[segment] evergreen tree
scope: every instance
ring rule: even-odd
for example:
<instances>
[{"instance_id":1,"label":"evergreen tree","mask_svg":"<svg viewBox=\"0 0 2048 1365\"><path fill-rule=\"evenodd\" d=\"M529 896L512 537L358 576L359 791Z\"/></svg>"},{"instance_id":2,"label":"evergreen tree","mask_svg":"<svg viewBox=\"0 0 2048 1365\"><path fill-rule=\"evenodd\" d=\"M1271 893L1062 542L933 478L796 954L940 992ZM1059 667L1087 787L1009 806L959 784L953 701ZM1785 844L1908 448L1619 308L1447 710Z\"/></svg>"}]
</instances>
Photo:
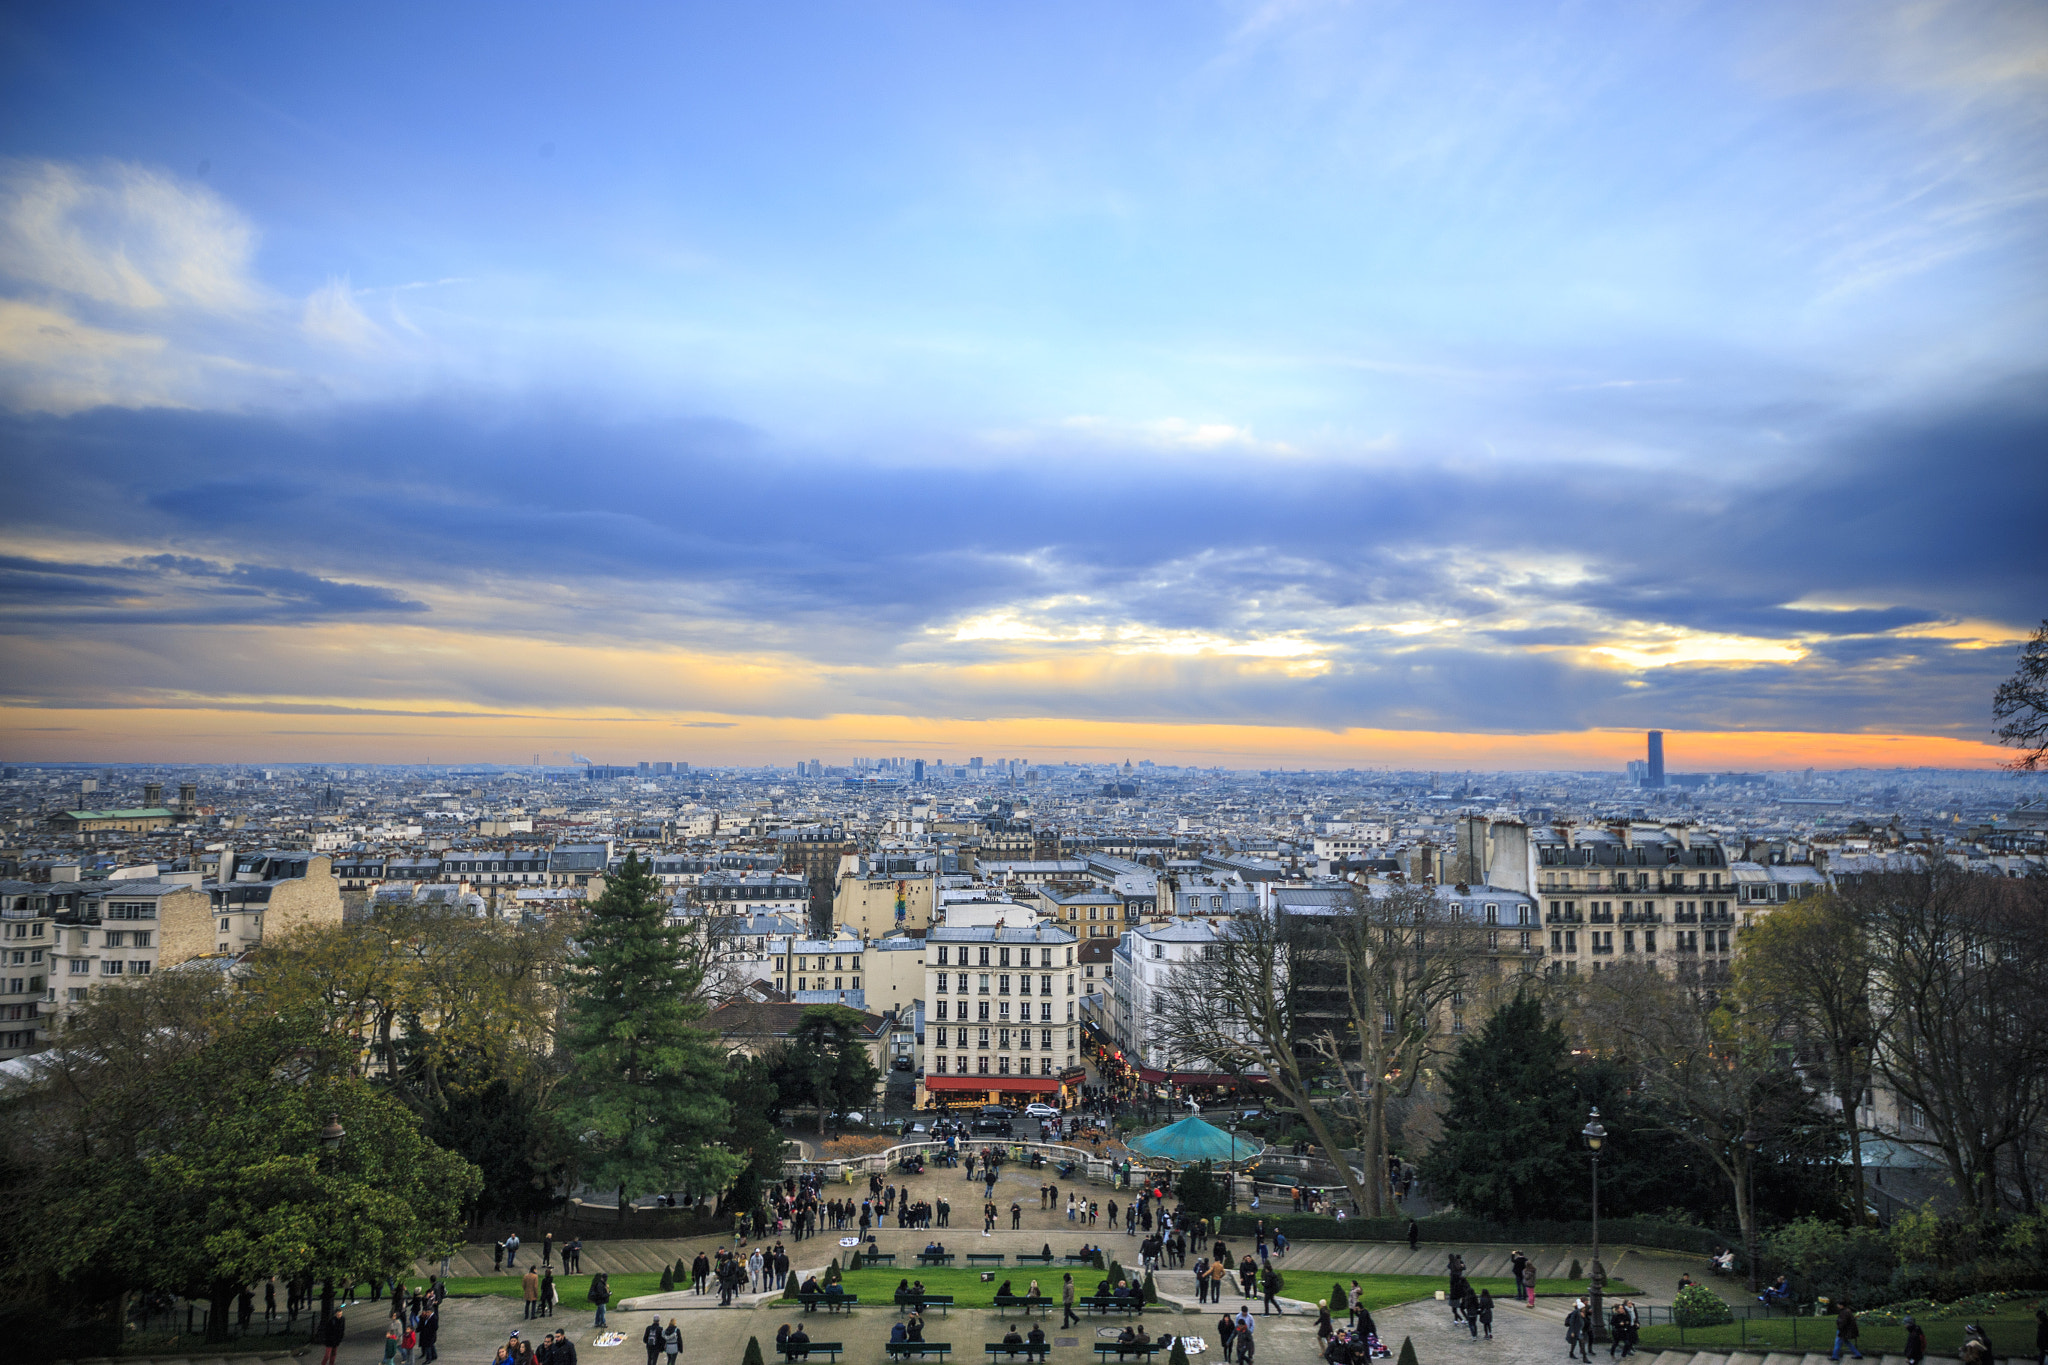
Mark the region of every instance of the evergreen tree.
<instances>
[{"instance_id":1,"label":"evergreen tree","mask_svg":"<svg viewBox=\"0 0 2048 1365\"><path fill-rule=\"evenodd\" d=\"M763 1353L757 1337L750 1336L743 1358L742 1365L764 1365Z\"/></svg>"},{"instance_id":2,"label":"evergreen tree","mask_svg":"<svg viewBox=\"0 0 2048 1365\"><path fill-rule=\"evenodd\" d=\"M723 1188L744 1165L743 1159L714 1145L727 1129L730 1110L723 1091L724 1059L713 1037L694 1025L705 1011L697 995L702 976L701 957L693 930L670 924L661 888L646 864L631 855L588 911L573 965L564 1040L570 1055L569 1095L561 1121L565 1132L578 1135L583 1180L618 1192L622 1215L630 1194L679 1186L698 1190Z\"/></svg>"},{"instance_id":3,"label":"evergreen tree","mask_svg":"<svg viewBox=\"0 0 2048 1365\"><path fill-rule=\"evenodd\" d=\"M664 1265L659 1281L659 1290L664 1293L673 1291L675 1287L675 1281L671 1269Z\"/></svg>"},{"instance_id":4,"label":"evergreen tree","mask_svg":"<svg viewBox=\"0 0 2048 1365\"><path fill-rule=\"evenodd\" d=\"M1573 1147L1583 1115L1567 1065L1569 1052L1560 1026L1545 1021L1539 1003L1520 992L1476 1033L1465 1037L1445 1072L1446 1099L1441 1135L1419 1165L1423 1178L1462 1213L1501 1222L1525 1221L1552 1210L1557 1191L1582 1177Z\"/></svg>"},{"instance_id":5,"label":"evergreen tree","mask_svg":"<svg viewBox=\"0 0 2048 1365\"><path fill-rule=\"evenodd\" d=\"M1220 1216L1227 1204L1222 1183L1214 1176L1212 1163L1204 1162L1183 1172L1177 1181L1177 1194L1180 1208L1191 1215L1205 1219Z\"/></svg>"},{"instance_id":6,"label":"evergreen tree","mask_svg":"<svg viewBox=\"0 0 2048 1365\"><path fill-rule=\"evenodd\" d=\"M803 1010L787 1044L772 1060L767 1079L773 1083L782 1106L805 1101L817 1106L819 1136L824 1136L830 1112L868 1106L882 1075L871 1054L861 1013L841 1005L812 1005Z\"/></svg>"},{"instance_id":7,"label":"evergreen tree","mask_svg":"<svg viewBox=\"0 0 2048 1365\"><path fill-rule=\"evenodd\" d=\"M1397 1365L1418 1365L1418 1359L1412 1343L1412 1337L1404 1337L1403 1342L1398 1356Z\"/></svg>"},{"instance_id":8,"label":"evergreen tree","mask_svg":"<svg viewBox=\"0 0 2048 1365\"><path fill-rule=\"evenodd\" d=\"M1169 1357L1168 1365L1189 1365L1189 1359L1186 1352L1183 1337L1175 1335Z\"/></svg>"}]
</instances>

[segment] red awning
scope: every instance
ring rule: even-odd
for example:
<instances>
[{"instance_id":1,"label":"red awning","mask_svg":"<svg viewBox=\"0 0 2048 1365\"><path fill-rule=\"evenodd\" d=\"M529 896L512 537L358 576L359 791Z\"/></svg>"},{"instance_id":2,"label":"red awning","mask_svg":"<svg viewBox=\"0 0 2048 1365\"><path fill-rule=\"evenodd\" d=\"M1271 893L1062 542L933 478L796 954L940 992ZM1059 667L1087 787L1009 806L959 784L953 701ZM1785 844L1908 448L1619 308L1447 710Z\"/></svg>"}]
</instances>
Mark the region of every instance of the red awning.
<instances>
[{"instance_id":1,"label":"red awning","mask_svg":"<svg viewBox=\"0 0 2048 1365\"><path fill-rule=\"evenodd\" d=\"M988 1075L944 1076L927 1075L925 1084L928 1091L1007 1092L1057 1092L1060 1087L1059 1079L1049 1076Z\"/></svg>"},{"instance_id":2,"label":"red awning","mask_svg":"<svg viewBox=\"0 0 2048 1365\"><path fill-rule=\"evenodd\" d=\"M1224 1073L1173 1072L1168 1078L1172 1083L1183 1085L1233 1086L1239 1083L1241 1078Z\"/></svg>"},{"instance_id":3,"label":"red awning","mask_svg":"<svg viewBox=\"0 0 2048 1365\"><path fill-rule=\"evenodd\" d=\"M1167 1079L1167 1073L1161 1070L1141 1066L1138 1070L1139 1079L1149 1082L1158 1082Z\"/></svg>"}]
</instances>

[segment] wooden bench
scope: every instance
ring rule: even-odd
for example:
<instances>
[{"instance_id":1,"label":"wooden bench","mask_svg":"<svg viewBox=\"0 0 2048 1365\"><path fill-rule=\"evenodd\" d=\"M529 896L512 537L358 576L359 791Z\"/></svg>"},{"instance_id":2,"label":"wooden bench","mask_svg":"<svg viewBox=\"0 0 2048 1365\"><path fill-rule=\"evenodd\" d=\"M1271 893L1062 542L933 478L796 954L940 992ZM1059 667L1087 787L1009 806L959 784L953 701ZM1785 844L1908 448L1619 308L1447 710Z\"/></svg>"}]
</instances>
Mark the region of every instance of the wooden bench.
<instances>
[{"instance_id":1,"label":"wooden bench","mask_svg":"<svg viewBox=\"0 0 2048 1365\"><path fill-rule=\"evenodd\" d=\"M1096 1258L1094 1252L1087 1255L1071 1254L1065 1255L1062 1259L1063 1263L1069 1265L1094 1265Z\"/></svg>"},{"instance_id":2,"label":"wooden bench","mask_svg":"<svg viewBox=\"0 0 2048 1365\"><path fill-rule=\"evenodd\" d=\"M928 1308L939 1308L944 1316L954 1304L955 1296L948 1294L939 1294L927 1293L922 1295L912 1294L898 1294L895 1300L899 1312L906 1308L914 1308L921 1311Z\"/></svg>"},{"instance_id":3,"label":"wooden bench","mask_svg":"<svg viewBox=\"0 0 2048 1365\"><path fill-rule=\"evenodd\" d=\"M955 1253L942 1253L918 1252L916 1260L919 1265L935 1266L950 1265L956 1258Z\"/></svg>"},{"instance_id":4,"label":"wooden bench","mask_svg":"<svg viewBox=\"0 0 2048 1365\"><path fill-rule=\"evenodd\" d=\"M896 1253L890 1252L886 1253L862 1251L861 1258L864 1265L885 1265L894 1266L896 1258Z\"/></svg>"},{"instance_id":5,"label":"wooden bench","mask_svg":"<svg viewBox=\"0 0 2048 1365\"><path fill-rule=\"evenodd\" d=\"M832 1361L836 1362L837 1356L843 1349L842 1343L833 1342L810 1341L791 1345L781 1345L776 1348L778 1354L789 1360L803 1359L812 1353L828 1353Z\"/></svg>"},{"instance_id":6,"label":"wooden bench","mask_svg":"<svg viewBox=\"0 0 2048 1365\"><path fill-rule=\"evenodd\" d=\"M1113 1297L1103 1298L1089 1296L1077 1299L1080 1306L1087 1310L1098 1313L1127 1312L1143 1313L1143 1300Z\"/></svg>"},{"instance_id":7,"label":"wooden bench","mask_svg":"<svg viewBox=\"0 0 2048 1365\"><path fill-rule=\"evenodd\" d=\"M1035 1296L999 1295L994 1298L994 1305L999 1309L999 1315L1009 1307L1019 1307L1028 1311L1036 1307L1042 1311L1049 1310L1050 1298L1042 1294Z\"/></svg>"},{"instance_id":8,"label":"wooden bench","mask_svg":"<svg viewBox=\"0 0 2048 1365\"><path fill-rule=\"evenodd\" d=\"M1022 1253L1017 1256L1017 1260L1020 1265L1027 1262L1051 1265L1056 1258L1054 1253L1044 1252L1042 1253Z\"/></svg>"},{"instance_id":9,"label":"wooden bench","mask_svg":"<svg viewBox=\"0 0 2048 1365\"><path fill-rule=\"evenodd\" d=\"M1014 1359L1020 1355L1027 1360L1047 1360L1049 1351L1049 1343L1014 1343L997 1342L985 1344L984 1349L991 1359L1000 1355Z\"/></svg>"},{"instance_id":10,"label":"wooden bench","mask_svg":"<svg viewBox=\"0 0 2048 1365\"><path fill-rule=\"evenodd\" d=\"M885 1350L892 1359L903 1359L913 1356L923 1356L934 1355L943 1360L951 1351L951 1344L942 1342L900 1342L893 1341L885 1343Z\"/></svg>"},{"instance_id":11,"label":"wooden bench","mask_svg":"<svg viewBox=\"0 0 2048 1365\"><path fill-rule=\"evenodd\" d=\"M1153 1342L1125 1343L1108 1342L1096 1344L1093 1352L1100 1357L1135 1357L1148 1360L1157 1353L1159 1348Z\"/></svg>"},{"instance_id":12,"label":"wooden bench","mask_svg":"<svg viewBox=\"0 0 2048 1365\"><path fill-rule=\"evenodd\" d=\"M829 1312L835 1312L842 1308L849 1308L860 1305L858 1294L847 1294L819 1293L817 1294L799 1294L798 1299L806 1312L813 1311L820 1303L824 1304Z\"/></svg>"},{"instance_id":13,"label":"wooden bench","mask_svg":"<svg viewBox=\"0 0 2048 1365\"><path fill-rule=\"evenodd\" d=\"M969 1265L991 1265L1000 1266L1005 1263L1005 1255L1001 1253L969 1253L966 1258Z\"/></svg>"}]
</instances>

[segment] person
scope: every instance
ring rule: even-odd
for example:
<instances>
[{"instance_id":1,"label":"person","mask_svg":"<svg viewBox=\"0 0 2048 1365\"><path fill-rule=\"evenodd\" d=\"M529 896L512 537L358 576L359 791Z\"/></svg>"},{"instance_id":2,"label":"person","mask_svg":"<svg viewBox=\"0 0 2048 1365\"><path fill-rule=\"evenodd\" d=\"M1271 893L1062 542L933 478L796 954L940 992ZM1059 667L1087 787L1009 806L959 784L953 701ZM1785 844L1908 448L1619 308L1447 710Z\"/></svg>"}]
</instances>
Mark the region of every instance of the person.
<instances>
[{"instance_id":1,"label":"person","mask_svg":"<svg viewBox=\"0 0 2048 1365\"><path fill-rule=\"evenodd\" d=\"M559 1300L554 1278L553 1270L550 1266L544 1272L541 1278L539 1299L541 1316L552 1317L555 1303Z\"/></svg>"},{"instance_id":2,"label":"person","mask_svg":"<svg viewBox=\"0 0 2048 1365\"><path fill-rule=\"evenodd\" d=\"M493 1274L502 1272L505 1252L505 1242L501 1239L494 1243L493 1254Z\"/></svg>"},{"instance_id":3,"label":"person","mask_svg":"<svg viewBox=\"0 0 2048 1365\"><path fill-rule=\"evenodd\" d=\"M1357 1333L1367 1337L1377 1337L1376 1324L1369 1310L1361 1306L1356 1325Z\"/></svg>"},{"instance_id":4,"label":"person","mask_svg":"<svg viewBox=\"0 0 2048 1365\"><path fill-rule=\"evenodd\" d=\"M1490 1340L1493 1320L1493 1301L1489 1290L1481 1290L1474 1306L1474 1313L1484 1333L1485 1339Z\"/></svg>"},{"instance_id":5,"label":"person","mask_svg":"<svg viewBox=\"0 0 2048 1365\"><path fill-rule=\"evenodd\" d=\"M383 1348L383 1359L386 1365L393 1365L401 1348L401 1343L406 1329L398 1313L392 1313L388 1319Z\"/></svg>"},{"instance_id":6,"label":"person","mask_svg":"<svg viewBox=\"0 0 2048 1365\"><path fill-rule=\"evenodd\" d=\"M1262 1273L1261 1279L1262 1301L1262 1316L1281 1312L1277 1300L1277 1295L1280 1284L1280 1278L1268 1264Z\"/></svg>"},{"instance_id":7,"label":"person","mask_svg":"<svg viewBox=\"0 0 2048 1365\"><path fill-rule=\"evenodd\" d=\"M1965 1328L1965 1339L1959 1354L1962 1361L1967 1365L1992 1365L1995 1360L1995 1350L1986 1330L1980 1324L1971 1324Z\"/></svg>"},{"instance_id":8,"label":"person","mask_svg":"<svg viewBox=\"0 0 2048 1365\"><path fill-rule=\"evenodd\" d=\"M1034 1324L1031 1329L1026 1335L1026 1343L1035 1349L1042 1356L1047 1346L1045 1333L1042 1327Z\"/></svg>"},{"instance_id":9,"label":"person","mask_svg":"<svg viewBox=\"0 0 2048 1365\"><path fill-rule=\"evenodd\" d=\"M1575 1301L1565 1320L1568 1348L1568 1357L1575 1360L1582 1359L1590 1360L1590 1348L1586 1341L1585 1312L1581 1301Z\"/></svg>"},{"instance_id":10,"label":"person","mask_svg":"<svg viewBox=\"0 0 2048 1365\"><path fill-rule=\"evenodd\" d=\"M1349 1314L1354 1330L1358 1325L1360 1315L1364 1311L1362 1290L1358 1280L1354 1278L1351 1283L1349 1294Z\"/></svg>"},{"instance_id":11,"label":"person","mask_svg":"<svg viewBox=\"0 0 2048 1365\"><path fill-rule=\"evenodd\" d=\"M1781 1274L1777 1281L1766 1289L1758 1298L1768 1306L1780 1304L1790 1306L1792 1302L1792 1292L1788 1275Z\"/></svg>"},{"instance_id":12,"label":"person","mask_svg":"<svg viewBox=\"0 0 2048 1365\"><path fill-rule=\"evenodd\" d=\"M1236 1322L1235 1344L1237 1349L1237 1359L1240 1365L1249 1365L1253 1358L1253 1350L1255 1326L1247 1305L1240 1308Z\"/></svg>"},{"instance_id":13,"label":"person","mask_svg":"<svg viewBox=\"0 0 2048 1365\"><path fill-rule=\"evenodd\" d=\"M1415 1251L1418 1247L1420 1233L1419 1224L1412 1216L1407 1225L1407 1238L1411 1251Z\"/></svg>"},{"instance_id":14,"label":"person","mask_svg":"<svg viewBox=\"0 0 2048 1365\"><path fill-rule=\"evenodd\" d=\"M658 1315L656 1315L643 1333L643 1342L646 1352L646 1365L654 1365L663 1348L664 1336Z\"/></svg>"},{"instance_id":15,"label":"person","mask_svg":"<svg viewBox=\"0 0 2048 1365\"><path fill-rule=\"evenodd\" d=\"M919 1312L913 1311L908 1318L906 1324L906 1341L922 1343L924 1339L924 1320Z\"/></svg>"},{"instance_id":16,"label":"person","mask_svg":"<svg viewBox=\"0 0 2048 1365\"><path fill-rule=\"evenodd\" d=\"M554 1238L552 1231L544 1233L541 1261L542 1267L547 1267L552 1265Z\"/></svg>"},{"instance_id":17,"label":"person","mask_svg":"<svg viewBox=\"0 0 2048 1365\"><path fill-rule=\"evenodd\" d=\"M1849 1303L1844 1302L1836 1318L1836 1337L1830 1359L1840 1361L1845 1347L1859 1360L1863 1359L1858 1342L1859 1327L1854 1311Z\"/></svg>"},{"instance_id":18,"label":"person","mask_svg":"<svg viewBox=\"0 0 2048 1365\"><path fill-rule=\"evenodd\" d=\"M1012 1322L1002 1339L1002 1344L1013 1347L1024 1344L1021 1334L1017 1331L1016 1326Z\"/></svg>"},{"instance_id":19,"label":"person","mask_svg":"<svg viewBox=\"0 0 2048 1365\"><path fill-rule=\"evenodd\" d=\"M515 1232L508 1235L505 1240L506 1254L506 1267L508 1271L516 1268L516 1257L521 1241Z\"/></svg>"},{"instance_id":20,"label":"person","mask_svg":"<svg viewBox=\"0 0 2048 1365\"><path fill-rule=\"evenodd\" d=\"M663 1348L666 1354L667 1365L676 1365L682 1344L682 1335L676 1319L672 1316L663 1332Z\"/></svg>"},{"instance_id":21,"label":"person","mask_svg":"<svg viewBox=\"0 0 2048 1365\"><path fill-rule=\"evenodd\" d=\"M430 1299L419 1319L416 1329L422 1365L433 1365L438 1358L437 1344L439 1324L438 1303Z\"/></svg>"},{"instance_id":22,"label":"person","mask_svg":"<svg viewBox=\"0 0 2048 1365\"><path fill-rule=\"evenodd\" d=\"M787 1343L791 1333L791 1325L785 1321L779 1328L776 1335L775 1344L778 1355L782 1352ZM893 1341L901 1337L892 1337Z\"/></svg>"},{"instance_id":23,"label":"person","mask_svg":"<svg viewBox=\"0 0 2048 1365\"><path fill-rule=\"evenodd\" d=\"M789 1336L785 1344L789 1348L792 1355L797 1358L807 1358L807 1348L810 1339L803 1325L799 1322Z\"/></svg>"},{"instance_id":24,"label":"person","mask_svg":"<svg viewBox=\"0 0 2048 1365\"><path fill-rule=\"evenodd\" d=\"M1626 1344L1626 1314L1623 1304L1617 1300L1608 1317L1608 1327L1610 1339L1610 1359L1614 1359Z\"/></svg>"},{"instance_id":25,"label":"person","mask_svg":"<svg viewBox=\"0 0 2048 1365\"><path fill-rule=\"evenodd\" d=\"M530 1268L521 1280L524 1300L524 1318L528 1320L536 1318L539 1314L538 1310L540 1287L540 1276L536 1270Z\"/></svg>"},{"instance_id":26,"label":"person","mask_svg":"<svg viewBox=\"0 0 2048 1365\"><path fill-rule=\"evenodd\" d=\"M551 1359L550 1365L577 1365L577 1354L575 1346L567 1332L557 1332L555 1351Z\"/></svg>"},{"instance_id":27,"label":"person","mask_svg":"<svg viewBox=\"0 0 2048 1365\"><path fill-rule=\"evenodd\" d=\"M1062 1291L1063 1318L1062 1328L1075 1325L1080 1321L1074 1312L1076 1293L1072 1272L1067 1272L1064 1277ZM333 1365L331 1359L322 1365Z\"/></svg>"},{"instance_id":28,"label":"person","mask_svg":"<svg viewBox=\"0 0 2048 1365\"><path fill-rule=\"evenodd\" d=\"M1334 1335L1334 1327L1331 1319L1328 1300L1318 1300L1318 1314L1316 1326L1316 1334L1320 1348L1326 1355L1331 1339Z\"/></svg>"},{"instance_id":29,"label":"person","mask_svg":"<svg viewBox=\"0 0 2048 1365\"><path fill-rule=\"evenodd\" d=\"M606 1313L609 1300L611 1296L608 1283L608 1272L600 1271L593 1276L586 1295L595 1307L595 1327L602 1328L606 1326ZM566 1246L564 1250L565 1258L570 1252Z\"/></svg>"},{"instance_id":30,"label":"person","mask_svg":"<svg viewBox=\"0 0 2048 1365\"><path fill-rule=\"evenodd\" d=\"M1907 1365L1919 1365L1926 1353L1926 1337L1924 1331L1917 1323L1914 1317L1907 1315L1902 1322L1905 1329L1904 1348Z\"/></svg>"},{"instance_id":31,"label":"person","mask_svg":"<svg viewBox=\"0 0 2048 1365\"><path fill-rule=\"evenodd\" d=\"M336 1352L345 1339L346 1327L344 1313L338 1309L331 1318L322 1325L320 1340L323 1347L322 1365L335 1365Z\"/></svg>"},{"instance_id":32,"label":"person","mask_svg":"<svg viewBox=\"0 0 2048 1365\"><path fill-rule=\"evenodd\" d=\"M2037 1306L2036 1315L2036 1348L2037 1365L2048 1365L2048 1306Z\"/></svg>"},{"instance_id":33,"label":"person","mask_svg":"<svg viewBox=\"0 0 2048 1365\"><path fill-rule=\"evenodd\" d=\"M1218 1324L1219 1347L1222 1361L1229 1362L1233 1357L1233 1348L1236 1326L1234 1318L1227 1312L1220 1317Z\"/></svg>"}]
</instances>

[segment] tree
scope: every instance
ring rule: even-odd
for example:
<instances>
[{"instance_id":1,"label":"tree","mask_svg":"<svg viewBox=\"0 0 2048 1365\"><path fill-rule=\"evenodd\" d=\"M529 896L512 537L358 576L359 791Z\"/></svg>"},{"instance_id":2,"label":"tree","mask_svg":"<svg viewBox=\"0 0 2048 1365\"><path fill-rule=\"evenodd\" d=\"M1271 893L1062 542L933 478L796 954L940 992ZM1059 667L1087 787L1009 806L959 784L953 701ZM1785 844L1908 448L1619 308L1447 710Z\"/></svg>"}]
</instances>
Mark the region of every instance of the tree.
<instances>
[{"instance_id":1,"label":"tree","mask_svg":"<svg viewBox=\"0 0 2048 1365\"><path fill-rule=\"evenodd\" d=\"M1851 1218L1863 1222L1865 1205L1858 1112L1869 1067L1869 1048L1876 1039L1869 998L1874 967L1864 926L1852 907L1830 894L1777 908L1743 931L1743 950L1735 965L1736 990L1745 1010L1777 1022L1779 1036L1798 1042L1805 1073L1836 1099L1850 1152Z\"/></svg>"},{"instance_id":2,"label":"tree","mask_svg":"<svg viewBox=\"0 0 2048 1365\"><path fill-rule=\"evenodd\" d=\"M631 854L588 911L569 976L570 992L565 1038L571 1065L562 1123L578 1144L582 1176L592 1184L618 1190L622 1217L629 1194L679 1186L697 1190L723 1188L742 1167L742 1159L716 1145L731 1117L723 1089L724 1058L709 1034L693 1025L706 1012L696 993L700 976L697 939L687 927L670 924L659 884L646 865Z\"/></svg>"},{"instance_id":3,"label":"tree","mask_svg":"<svg viewBox=\"0 0 2048 1365\"><path fill-rule=\"evenodd\" d=\"M420 1256L460 1240L462 1209L481 1183L473 1166L427 1141L415 1116L353 1072L313 1018L279 1018L220 982L167 975L137 987L96 997L75 1016L29 1094L19 1099L9 1142L29 1142L42 1152L31 1219L12 1224L32 1243L31 1258L61 1278L87 1277L110 1289L159 1287L210 1300L209 1337L225 1338L233 1296L267 1274L347 1279L398 1274ZM321 1134L333 1118L347 1134L336 1151L325 1150Z\"/></svg>"},{"instance_id":4,"label":"tree","mask_svg":"<svg viewBox=\"0 0 2048 1365\"><path fill-rule=\"evenodd\" d=\"M531 1218L557 1205L557 1189L566 1175L564 1146L551 1116L540 1111L500 1076L476 1088L462 1083L445 1089L445 1103L428 1115L425 1128L436 1144L459 1154L485 1174L473 1211L479 1221L495 1216L518 1219Z\"/></svg>"},{"instance_id":5,"label":"tree","mask_svg":"<svg viewBox=\"0 0 2048 1365\"><path fill-rule=\"evenodd\" d=\"M2024 751L2010 763L2016 769L2035 772L2048 752L2048 619L2044 619L2034 635L2021 647L2014 675L2000 684L1994 696L1993 716L2004 723L1997 732L2000 741Z\"/></svg>"},{"instance_id":6,"label":"tree","mask_svg":"<svg viewBox=\"0 0 2048 1365\"><path fill-rule=\"evenodd\" d=\"M741 1365L764 1365L763 1353L756 1336L750 1336Z\"/></svg>"},{"instance_id":7,"label":"tree","mask_svg":"<svg viewBox=\"0 0 2048 1365\"><path fill-rule=\"evenodd\" d=\"M865 1033L864 1015L841 1005L814 1005L803 1009L787 1043L773 1060L771 1074L778 1091L786 1102L800 1096L817 1106L819 1135L824 1136L830 1113L868 1105L882 1073L874 1061Z\"/></svg>"},{"instance_id":8,"label":"tree","mask_svg":"<svg viewBox=\"0 0 2048 1365\"><path fill-rule=\"evenodd\" d=\"M1876 1069L1920 1122L1902 1124L1896 1139L1939 1153L1976 1222L1993 1222L2005 1199L2030 1210L2038 1202L2027 1156L2048 1108L2048 953L2041 927L2048 919L2048 881L2038 877L2014 879L1969 872L1940 858L1917 870L1865 874L1845 880L1842 892L1866 926L1874 964L1873 1012L1882 1023L1874 1052Z\"/></svg>"},{"instance_id":9,"label":"tree","mask_svg":"<svg viewBox=\"0 0 2048 1365\"><path fill-rule=\"evenodd\" d=\"M1153 1036L1176 1066L1202 1064L1237 1076L1260 1074L1269 1088L1301 1115L1318 1145L1362 1208L1371 1197L1343 1153L1345 1146L1315 1102L1317 1080L1324 1067L1298 1045L1305 1030L1293 982L1304 941L1285 921L1270 915L1246 915L1218 924L1216 942L1176 967L1155 997Z\"/></svg>"},{"instance_id":10,"label":"tree","mask_svg":"<svg viewBox=\"0 0 2048 1365\"><path fill-rule=\"evenodd\" d=\"M1745 1237L1755 1225L1747 1179L1754 1156L1740 1139L1753 1128L1774 1131L1791 1125L1804 1105L1797 1083L1784 1084L1790 1067L1773 1046L1768 1025L1744 1018L1709 985L1691 976L1668 977L1653 965L1617 963L1580 981L1579 1007L1586 1036L1624 1057L1634 1081L1659 1103L1666 1128L1711 1162L1724 1178Z\"/></svg>"},{"instance_id":11,"label":"tree","mask_svg":"<svg viewBox=\"0 0 2048 1365\"><path fill-rule=\"evenodd\" d=\"M1181 1173L1175 1186L1179 1208L1195 1218L1211 1219L1220 1217L1227 1205L1223 1185L1215 1177L1212 1163L1203 1162L1189 1168Z\"/></svg>"},{"instance_id":12,"label":"tree","mask_svg":"<svg viewBox=\"0 0 2048 1365\"><path fill-rule=\"evenodd\" d=\"M781 1107L771 1059L736 1055L728 1058L724 1092L733 1119L723 1145L745 1161L721 1199L721 1209L753 1210L761 1203L763 1188L782 1178L785 1142L774 1123Z\"/></svg>"},{"instance_id":13,"label":"tree","mask_svg":"<svg viewBox=\"0 0 2048 1365\"><path fill-rule=\"evenodd\" d=\"M1422 1178L1462 1212L1504 1223L1530 1220L1554 1209L1557 1191L1582 1175L1574 1152L1582 1113L1568 1068L1569 1052L1561 1027L1545 1019L1540 1004L1523 992L1492 1016L1479 1032L1466 1035L1444 1073L1443 1132L1420 1164Z\"/></svg>"}]
</instances>

